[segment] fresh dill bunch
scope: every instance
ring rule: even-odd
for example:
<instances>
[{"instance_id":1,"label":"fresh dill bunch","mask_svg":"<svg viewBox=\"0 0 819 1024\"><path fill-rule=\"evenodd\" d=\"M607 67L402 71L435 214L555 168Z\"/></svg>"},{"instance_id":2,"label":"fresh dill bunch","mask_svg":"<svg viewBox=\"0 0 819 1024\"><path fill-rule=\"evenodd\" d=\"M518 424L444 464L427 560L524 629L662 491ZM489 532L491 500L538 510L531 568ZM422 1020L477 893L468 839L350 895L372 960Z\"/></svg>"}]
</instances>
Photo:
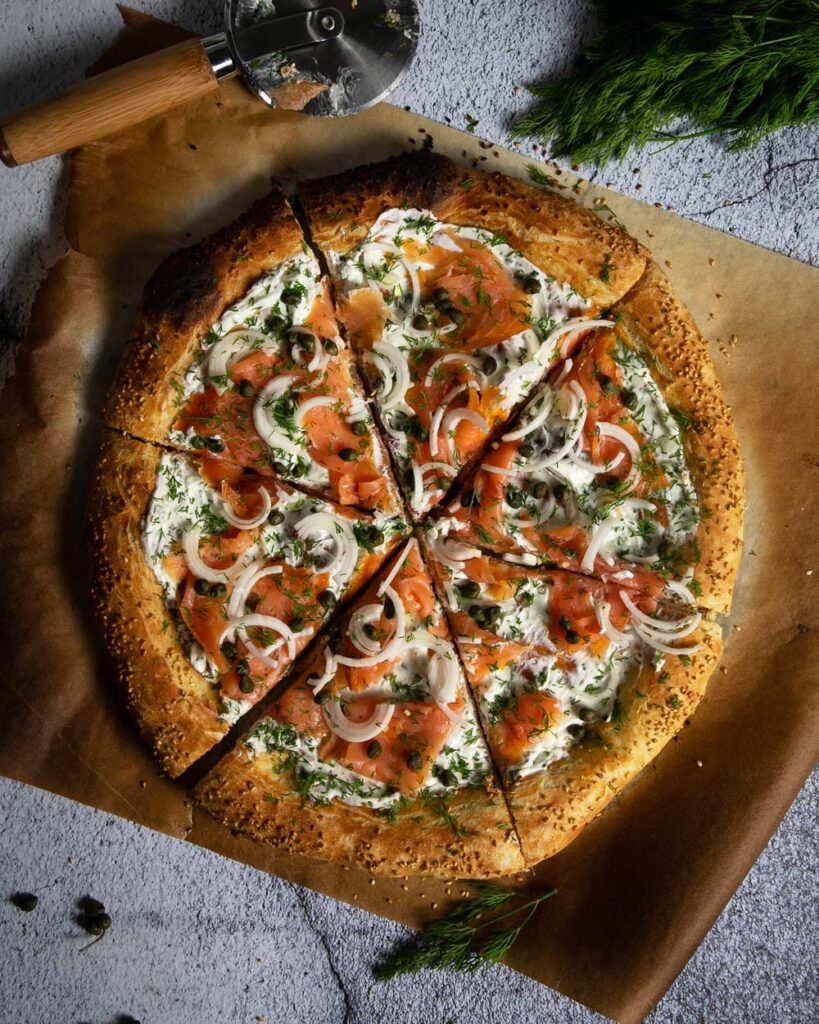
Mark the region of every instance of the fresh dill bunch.
<instances>
[{"instance_id":1,"label":"fresh dill bunch","mask_svg":"<svg viewBox=\"0 0 819 1024\"><path fill-rule=\"evenodd\" d=\"M524 894L489 883L474 883L475 894L468 900L452 909L443 917L431 923L420 933L373 968L373 976L379 981L389 980L401 974L415 973L423 969L454 969L474 973L488 964L498 962L507 954L539 905L558 891L553 889L530 899Z\"/></svg>"},{"instance_id":2,"label":"fresh dill bunch","mask_svg":"<svg viewBox=\"0 0 819 1024\"><path fill-rule=\"evenodd\" d=\"M530 89L537 99L530 113L514 125L514 136L539 136L555 156L567 156L578 162L622 160L631 146L659 140L674 141L713 134L724 135L731 151L751 146L771 132L784 127L810 123L819 118L819 0L654 0L594 0L600 15L600 28L568 78L543 82ZM683 134L670 134L669 125L683 118L694 130Z\"/></svg>"}]
</instances>

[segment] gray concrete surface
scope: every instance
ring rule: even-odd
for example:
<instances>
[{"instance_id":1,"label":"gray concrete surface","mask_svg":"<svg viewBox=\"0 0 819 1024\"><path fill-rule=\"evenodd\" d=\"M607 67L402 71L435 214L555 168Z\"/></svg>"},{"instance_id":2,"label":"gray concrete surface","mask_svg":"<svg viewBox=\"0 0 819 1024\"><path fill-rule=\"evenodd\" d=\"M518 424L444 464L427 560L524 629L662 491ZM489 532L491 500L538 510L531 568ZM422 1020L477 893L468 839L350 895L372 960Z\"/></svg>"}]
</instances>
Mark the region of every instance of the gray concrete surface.
<instances>
[{"instance_id":1,"label":"gray concrete surface","mask_svg":"<svg viewBox=\"0 0 819 1024\"><path fill-rule=\"evenodd\" d=\"M602 1019L503 967L474 978L439 974L376 987L370 980L369 965L405 932L399 926L107 815L0 779L0 926L4 940L0 971L0 1024L108 1024L127 1014L149 1024L277 1021L341 1024L483 1022L589 1022ZM819 772L806 785L762 856L683 973L649 1019L654 1024L772 1024L819 1021L819 935L817 897ZM478 121L476 133L508 146L508 124L527 105L526 82L565 68L593 29L589 7L574 0L447 0L424 0L424 34L417 61L394 100L432 118L464 127L468 115ZM728 155L715 140L695 140L584 173L622 191L810 263L819 264L819 129L783 131L748 154ZM0 114L48 94L74 80L113 38L120 24L112 0L0 0ZM22 334L36 285L65 244L60 229L63 199L59 161L0 173L0 339ZM140 8L206 33L218 29L221 0L141 0ZM115 926L102 942L80 955L84 936L72 920L75 901L87 892L103 899L112 911ZM18 890L31 890L42 897L37 910L27 916L2 898Z\"/></svg>"}]
</instances>

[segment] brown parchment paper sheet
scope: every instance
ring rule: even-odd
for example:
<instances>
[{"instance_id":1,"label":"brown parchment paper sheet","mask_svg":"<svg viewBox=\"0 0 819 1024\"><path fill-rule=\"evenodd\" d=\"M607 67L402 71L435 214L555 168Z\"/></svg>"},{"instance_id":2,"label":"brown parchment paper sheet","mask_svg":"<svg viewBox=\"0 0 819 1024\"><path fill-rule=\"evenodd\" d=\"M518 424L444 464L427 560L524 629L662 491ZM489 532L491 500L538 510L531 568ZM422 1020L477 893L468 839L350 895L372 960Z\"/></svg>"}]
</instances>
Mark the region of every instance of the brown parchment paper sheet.
<instances>
[{"instance_id":1,"label":"brown parchment paper sheet","mask_svg":"<svg viewBox=\"0 0 819 1024\"><path fill-rule=\"evenodd\" d=\"M6 654L0 698L0 773L90 804L409 924L419 925L460 889L433 882L379 880L373 885L364 874L270 851L235 837L190 805L184 790L161 776L122 709L90 620L83 571L85 502L100 427L98 411L149 272L168 253L233 219L276 178L286 185L433 141L435 149L464 162L525 177L527 160L387 104L343 120L313 120L297 114L273 113L231 81L217 95L73 155L67 225L72 250L52 269L37 298L30 330L0 402L0 566L0 640ZM586 206L601 197L666 269L710 341L722 382L734 409L748 475L746 546L726 655L693 722L574 844L536 870L533 885L557 885L560 895L545 905L509 957L510 965L625 1024L640 1020L671 983L749 869L817 760L819 729L818 517L813 506L819 483L819 404L815 399L819 271L564 175ZM178 40L181 30L126 11L127 31L100 67Z\"/></svg>"}]
</instances>

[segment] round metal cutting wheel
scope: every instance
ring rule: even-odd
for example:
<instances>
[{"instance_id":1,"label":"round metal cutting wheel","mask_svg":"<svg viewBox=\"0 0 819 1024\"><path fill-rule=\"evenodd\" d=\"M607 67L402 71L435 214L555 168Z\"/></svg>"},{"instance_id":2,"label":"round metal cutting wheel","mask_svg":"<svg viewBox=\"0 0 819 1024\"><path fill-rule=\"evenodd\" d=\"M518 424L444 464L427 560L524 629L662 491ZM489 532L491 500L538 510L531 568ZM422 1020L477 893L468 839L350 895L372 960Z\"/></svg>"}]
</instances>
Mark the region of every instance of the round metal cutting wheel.
<instances>
[{"instance_id":1,"label":"round metal cutting wheel","mask_svg":"<svg viewBox=\"0 0 819 1024\"><path fill-rule=\"evenodd\" d=\"M375 105L394 88L406 72L417 47L420 22L417 0L278 0L226 0L226 38L234 60L249 87L271 106L322 116L341 116Z\"/></svg>"}]
</instances>

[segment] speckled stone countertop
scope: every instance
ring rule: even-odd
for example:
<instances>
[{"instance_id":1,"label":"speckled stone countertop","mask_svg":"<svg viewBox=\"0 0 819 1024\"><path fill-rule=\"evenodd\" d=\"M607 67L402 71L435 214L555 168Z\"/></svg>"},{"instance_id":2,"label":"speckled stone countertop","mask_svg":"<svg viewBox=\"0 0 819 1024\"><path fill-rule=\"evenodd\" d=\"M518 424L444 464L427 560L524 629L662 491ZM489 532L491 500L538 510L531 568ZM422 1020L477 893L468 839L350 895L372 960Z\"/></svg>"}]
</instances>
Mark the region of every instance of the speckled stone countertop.
<instances>
[{"instance_id":1,"label":"speckled stone countertop","mask_svg":"<svg viewBox=\"0 0 819 1024\"><path fill-rule=\"evenodd\" d=\"M147 1024L302 1022L314 1024L549 1022L591 1022L603 1018L501 966L472 977L438 973L376 986L368 968L407 931L400 926L117 818L0 778L0 927L4 938L0 972L0 1024L107 1024L130 1017ZM819 1021L819 916L817 912L819 773L813 774L768 846L691 961L649 1019L654 1024L772 1024ZM593 30L590 8L576 1L422 0L424 31L417 61L392 101L432 118L465 128L468 115L477 121L476 133L509 147L508 125L527 104L526 82L564 69ZM617 167L581 169L591 179L795 258L819 265L819 128L784 131L747 154L728 154L714 140L694 140L656 152L644 151ZM111 0L0 0L0 114L47 95L75 80L115 36L121 21ZM8 364L14 338L23 333L36 286L65 245L61 230L64 196L58 159L0 173L0 350ZM205 33L219 30L221 0L141 0L139 8ZM74 920L77 899L89 893L104 901L115 922L103 941L81 954L85 936ZM36 911L25 914L4 898L21 889L40 895Z\"/></svg>"}]
</instances>

